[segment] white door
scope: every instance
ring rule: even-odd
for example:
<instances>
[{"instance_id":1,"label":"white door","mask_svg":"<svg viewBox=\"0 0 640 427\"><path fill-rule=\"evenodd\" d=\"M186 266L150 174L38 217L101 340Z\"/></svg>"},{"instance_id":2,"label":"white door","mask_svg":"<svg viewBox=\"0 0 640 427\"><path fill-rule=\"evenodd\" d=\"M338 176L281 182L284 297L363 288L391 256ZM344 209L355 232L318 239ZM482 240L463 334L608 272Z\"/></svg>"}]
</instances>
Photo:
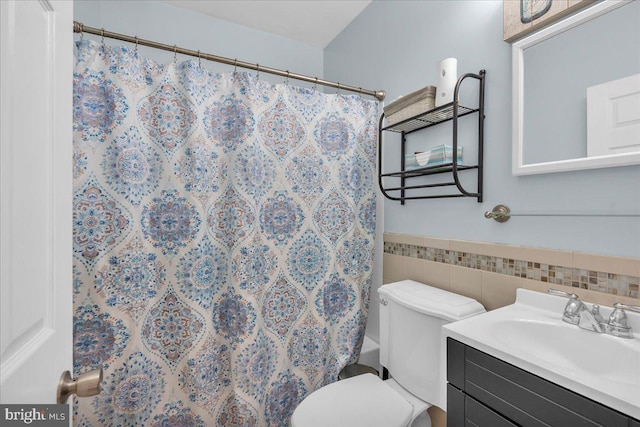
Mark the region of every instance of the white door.
<instances>
[{"instance_id":1,"label":"white door","mask_svg":"<svg viewBox=\"0 0 640 427\"><path fill-rule=\"evenodd\" d=\"M593 86L587 88L587 153L588 157L636 152L640 152L640 74L636 74L627 77Z\"/></svg>"},{"instance_id":2,"label":"white door","mask_svg":"<svg viewBox=\"0 0 640 427\"><path fill-rule=\"evenodd\" d=\"M61 373L72 368L72 92L73 40L72 26L73 6L72 1L38 0L0 0L0 143L0 281L1 294L0 377L0 403L45 404L55 403L57 386Z\"/></svg>"}]
</instances>

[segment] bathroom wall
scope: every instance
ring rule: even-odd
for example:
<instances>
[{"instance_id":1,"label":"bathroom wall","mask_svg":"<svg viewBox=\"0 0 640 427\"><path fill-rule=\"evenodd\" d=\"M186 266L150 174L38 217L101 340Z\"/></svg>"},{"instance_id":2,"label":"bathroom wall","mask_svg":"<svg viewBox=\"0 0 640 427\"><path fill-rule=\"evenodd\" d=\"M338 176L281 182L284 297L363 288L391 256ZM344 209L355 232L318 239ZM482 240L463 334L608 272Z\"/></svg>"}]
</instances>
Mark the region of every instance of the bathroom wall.
<instances>
[{"instance_id":1,"label":"bathroom wall","mask_svg":"<svg viewBox=\"0 0 640 427\"><path fill-rule=\"evenodd\" d=\"M507 223L501 224L485 219L482 214L500 202L508 205L514 213L595 212L640 213L640 166L633 166L528 176L511 176L511 45L502 40L502 0L462 1L374 1L324 50L324 74L326 79L387 91L387 102L424 86L437 84L436 63L446 57L458 57L458 74L486 69L486 94L484 202L479 204L473 198L458 198L409 201L403 206L398 202L386 200L384 230L390 232L558 249L598 254L640 257L640 217L514 217ZM392 137L385 135L386 147L383 157L391 169L399 167L399 146ZM412 135L416 140L450 142L444 130L434 128ZM475 128L463 129L459 143L469 146L475 143Z\"/></svg>"},{"instance_id":2,"label":"bathroom wall","mask_svg":"<svg viewBox=\"0 0 640 427\"><path fill-rule=\"evenodd\" d=\"M512 176L511 168L511 45L502 40L502 0L460 1L394 1L374 0L324 51L324 74L326 79L387 91L387 102L437 81L436 63L446 57L458 57L458 74L486 69L484 202L478 204L474 198L455 198L409 201L404 205L384 199L384 232L409 236L514 246L520 248L546 248L571 254L575 251L589 254L640 259L640 217L516 216L502 224L484 218L483 213L499 203L507 204L514 213L595 212L640 213L640 166L634 166L527 176ZM423 281L437 280L437 274L453 271L441 284L452 285L452 290L477 296L482 295L482 284L477 275L507 286L490 289L497 298L493 308L512 300L514 283L528 283L463 267L441 266L426 260L418 260L427 269ZM411 135L418 143L451 143L450 128L443 125ZM383 158L385 171L399 169L399 138L385 135ZM366 333L375 339L379 336L376 304L372 304ZM467 149L476 142L475 127L461 128L460 142ZM385 253L384 275L385 279L407 277L389 272L388 253ZM606 269L587 267L591 271L615 274ZM564 267L573 267L571 263L555 262ZM596 290L591 292L598 296L601 292Z\"/></svg>"},{"instance_id":3,"label":"bathroom wall","mask_svg":"<svg viewBox=\"0 0 640 427\"><path fill-rule=\"evenodd\" d=\"M129 35L226 57L280 69L289 69L298 73L322 78L323 68L323 50L296 41L211 17L167 4L150 0L140 1L119 1L75 0L74 5L74 19L88 26L100 28ZM162 62L173 60L173 53L140 46L139 50L144 55ZM202 61L202 65L213 71L222 72L232 71L233 67L209 61ZM282 78L263 73L260 78L277 83L283 82ZM107 39L106 44L115 45L127 43ZM178 54L179 61L189 58ZM100 40L99 36L89 36L95 40Z\"/></svg>"},{"instance_id":4,"label":"bathroom wall","mask_svg":"<svg viewBox=\"0 0 640 427\"><path fill-rule=\"evenodd\" d=\"M574 292L583 300L611 307L616 302L640 305L640 258L617 257L551 249L543 249L524 246L498 244L392 233L384 233L384 284L400 280L411 279L473 298L482 303L488 311L514 303L517 288L525 288L545 293L550 288Z\"/></svg>"}]
</instances>

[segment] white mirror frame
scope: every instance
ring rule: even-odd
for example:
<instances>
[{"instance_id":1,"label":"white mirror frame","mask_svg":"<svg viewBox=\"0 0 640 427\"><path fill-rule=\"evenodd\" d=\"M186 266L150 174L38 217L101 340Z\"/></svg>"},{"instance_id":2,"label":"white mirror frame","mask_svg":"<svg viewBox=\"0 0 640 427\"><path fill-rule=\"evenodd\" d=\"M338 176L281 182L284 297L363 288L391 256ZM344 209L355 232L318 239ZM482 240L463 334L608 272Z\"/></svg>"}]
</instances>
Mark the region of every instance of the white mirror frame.
<instances>
[{"instance_id":1,"label":"white mirror frame","mask_svg":"<svg viewBox=\"0 0 640 427\"><path fill-rule=\"evenodd\" d=\"M585 22L626 4L632 0L605 0L579 12L514 43L512 47L512 147L512 175L524 175L549 173L640 164L640 153L626 153L547 162L541 163L523 164L524 137L523 133L524 121L524 50Z\"/></svg>"}]
</instances>

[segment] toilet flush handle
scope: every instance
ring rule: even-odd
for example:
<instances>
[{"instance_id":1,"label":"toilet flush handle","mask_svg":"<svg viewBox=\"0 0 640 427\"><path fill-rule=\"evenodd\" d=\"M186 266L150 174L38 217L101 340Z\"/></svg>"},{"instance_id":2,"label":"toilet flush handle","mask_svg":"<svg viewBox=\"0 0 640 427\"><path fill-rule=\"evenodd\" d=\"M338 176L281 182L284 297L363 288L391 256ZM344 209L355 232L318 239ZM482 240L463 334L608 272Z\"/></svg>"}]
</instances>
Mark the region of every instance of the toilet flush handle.
<instances>
[{"instance_id":1,"label":"toilet flush handle","mask_svg":"<svg viewBox=\"0 0 640 427\"><path fill-rule=\"evenodd\" d=\"M388 300L385 298L381 298L380 301L381 305L386 306L388 305Z\"/></svg>"}]
</instances>

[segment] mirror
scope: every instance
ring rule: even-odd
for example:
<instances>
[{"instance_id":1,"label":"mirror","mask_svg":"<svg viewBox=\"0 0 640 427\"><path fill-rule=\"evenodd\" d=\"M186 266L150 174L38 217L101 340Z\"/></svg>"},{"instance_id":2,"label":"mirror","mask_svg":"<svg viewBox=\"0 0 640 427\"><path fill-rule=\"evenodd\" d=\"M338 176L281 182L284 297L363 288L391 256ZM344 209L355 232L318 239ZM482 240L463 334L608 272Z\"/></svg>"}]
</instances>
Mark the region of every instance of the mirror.
<instances>
[{"instance_id":1,"label":"mirror","mask_svg":"<svg viewBox=\"0 0 640 427\"><path fill-rule=\"evenodd\" d=\"M514 175L523 175L640 164L640 24L640 1L601 1L600 2L513 44L512 51L513 117L513 157L512 170ZM613 121L626 134L623 145L622 149L599 149L602 144L617 145L611 141L620 140L619 135L600 131L601 126L608 126ZM627 78L623 96L609 96L618 104L604 104L601 86L609 88L617 84Z\"/></svg>"}]
</instances>

